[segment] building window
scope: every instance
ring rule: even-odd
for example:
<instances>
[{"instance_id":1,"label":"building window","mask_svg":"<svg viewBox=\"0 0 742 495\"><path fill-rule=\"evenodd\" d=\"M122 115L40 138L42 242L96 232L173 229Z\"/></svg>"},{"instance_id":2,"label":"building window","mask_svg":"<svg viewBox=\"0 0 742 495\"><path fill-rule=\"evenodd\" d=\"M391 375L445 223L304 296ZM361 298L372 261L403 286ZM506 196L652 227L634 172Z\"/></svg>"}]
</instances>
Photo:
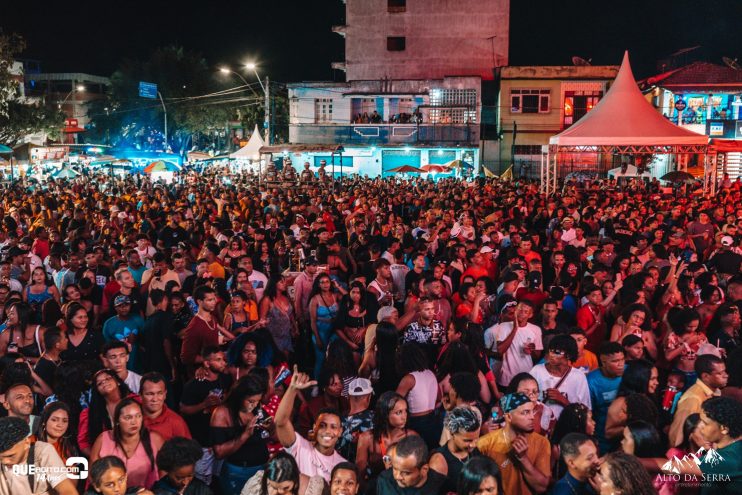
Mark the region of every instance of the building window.
<instances>
[{"instance_id":1,"label":"building window","mask_svg":"<svg viewBox=\"0 0 742 495\"><path fill-rule=\"evenodd\" d=\"M406 0L387 0L387 8L388 12L393 13L406 12Z\"/></svg>"},{"instance_id":2,"label":"building window","mask_svg":"<svg viewBox=\"0 0 742 495\"><path fill-rule=\"evenodd\" d=\"M511 113L548 113L550 110L550 89L511 89Z\"/></svg>"},{"instance_id":3,"label":"building window","mask_svg":"<svg viewBox=\"0 0 742 495\"><path fill-rule=\"evenodd\" d=\"M539 155L543 152L541 151L542 145L519 145L515 144L514 149L515 155Z\"/></svg>"},{"instance_id":4,"label":"building window","mask_svg":"<svg viewBox=\"0 0 742 495\"><path fill-rule=\"evenodd\" d=\"M387 37L387 51L404 51L406 46L406 37Z\"/></svg>"},{"instance_id":5,"label":"building window","mask_svg":"<svg viewBox=\"0 0 742 495\"><path fill-rule=\"evenodd\" d=\"M565 91L564 107L563 128L567 128L580 119L596 105L603 95L603 91Z\"/></svg>"},{"instance_id":6,"label":"building window","mask_svg":"<svg viewBox=\"0 0 742 495\"><path fill-rule=\"evenodd\" d=\"M477 91L474 89L439 89L435 88L430 90L430 119L431 123L459 124L476 122L477 108Z\"/></svg>"},{"instance_id":7,"label":"building window","mask_svg":"<svg viewBox=\"0 0 742 495\"><path fill-rule=\"evenodd\" d=\"M330 98L315 98L315 123L332 122L332 114L333 100Z\"/></svg>"}]
</instances>

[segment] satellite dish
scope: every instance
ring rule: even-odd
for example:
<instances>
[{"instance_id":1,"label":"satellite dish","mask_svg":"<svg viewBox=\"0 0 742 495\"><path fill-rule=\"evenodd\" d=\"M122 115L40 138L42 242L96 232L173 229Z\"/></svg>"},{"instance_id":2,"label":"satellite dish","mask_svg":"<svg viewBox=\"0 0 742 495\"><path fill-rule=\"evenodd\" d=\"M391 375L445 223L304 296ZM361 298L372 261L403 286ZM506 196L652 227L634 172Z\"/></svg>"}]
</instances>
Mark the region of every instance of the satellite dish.
<instances>
[{"instance_id":1,"label":"satellite dish","mask_svg":"<svg viewBox=\"0 0 742 495\"><path fill-rule=\"evenodd\" d=\"M742 70L742 66L737 62L737 59L732 59L728 57L724 56L725 57L722 57L723 62L729 67L735 70Z\"/></svg>"},{"instance_id":2,"label":"satellite dish","mask_svg":"<svg viewBox=\"0 0 742 495\"><path fill-rule=\"evenodd\" d=\"M572 56L571 60L572 60L573 65L578 66L590 66L591 64L591 59L587 59L587 60L581 57L577 56Z\"/></svg>"}]
</instances>

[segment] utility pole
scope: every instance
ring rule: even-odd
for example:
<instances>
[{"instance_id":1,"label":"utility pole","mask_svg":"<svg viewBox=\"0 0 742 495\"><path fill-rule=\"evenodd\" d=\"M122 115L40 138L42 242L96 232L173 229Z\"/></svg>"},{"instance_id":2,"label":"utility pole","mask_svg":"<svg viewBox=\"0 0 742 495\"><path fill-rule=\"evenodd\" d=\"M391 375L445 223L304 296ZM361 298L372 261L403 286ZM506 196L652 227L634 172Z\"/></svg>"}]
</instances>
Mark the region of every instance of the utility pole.
<instances>
[{"instance_id":1,"label":"utility pole","mask_svg":"<svg viewBox=\"0 0 742 495\"><path fill-rule=\"evenodd\" d=\"M165 153L169 149L168 136L167 116L167 112L165 104L162 96L160 92L158 90L157 94L161 102L164 114L164 127L165 149Z\"/></svg>"},{"instance_id":2,"label":"utility pole","mask_svg":"<svg viewBox=\"0 0 742 495\"><path fill-rule=\"evenodd\" d=\"M265 110L264 114L265 141L268 145L271 145L271 131L270 120L271 116L270 111L270 83L269 78L267 75L265 78L264 93L265 91Z\"/></svg>"}]
</instances>

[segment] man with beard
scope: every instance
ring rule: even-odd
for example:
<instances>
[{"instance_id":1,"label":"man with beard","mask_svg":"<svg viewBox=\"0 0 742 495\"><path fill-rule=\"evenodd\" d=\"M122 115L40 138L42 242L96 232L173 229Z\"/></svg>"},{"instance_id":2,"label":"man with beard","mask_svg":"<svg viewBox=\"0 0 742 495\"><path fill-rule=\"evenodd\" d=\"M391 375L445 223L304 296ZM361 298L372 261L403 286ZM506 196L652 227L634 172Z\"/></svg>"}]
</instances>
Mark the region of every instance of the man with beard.
<instances>
[{"instance_id":1,"label":"man with beard","mask_svg":"<svg viewBox=\"0 0 742 495\"><path fill-rule=\"evenodd\" d=\"M520 393L506 394L500 401L505 420L505 426L486 435L479 440L477 447L482 454L491 458L497 463L501 471L503 492L509 495L527 495L543 493L547 489L551 472L550 463L550 443L545 437L533 431L535 426L534 403L524 394Z\"/></svg>"},{"instance_id":2,"label":"man with beard","mask_svg":"<svg viewBox=\"0 0 742 495\"><path fill-rule=\"evenodd\" d=\"M389 454L391 462L391 468L385 470L378 478L376 490L376 495L435 495L445 493L442 486L447 479L436 471L430 469L428 462L428 449L423 439L416 435L410 435L400 440L391 450Z\"/></svg>"},{"instance_id":3,"label":"man with beard","mask_svg":"<svg viewBox=\"0 0 742 495\"><path fill-rule=\"evenodd\" d=\"M319 475L329 482L334 465L347 461L334 450L342 432L341 414L336 410L330 409L322 409L316 417L313 429L314 443L304 438L296 432L291 421L292 412L297 395L301 391L315 386L317 382L309 379L308 375L299 372L295 364L291 382L280 403L275 416L276 434L280 443L296 460L301 473L310 477Z\"/></svg>"},{"instance_id":4,"label":"man with beard","mask_svg":"<svg viewBox=\"0 0 742 495\"><path fill-rule=\"evenodd\" d=\"M567 474L556 483L552 490L551 495L595 495L595 492L591 486L589 480L598 470L600 466L600 460L594 440L585 434L573 432L566 435L559 444L561 456L568 470Z\"/></svg>"}]
</instances>

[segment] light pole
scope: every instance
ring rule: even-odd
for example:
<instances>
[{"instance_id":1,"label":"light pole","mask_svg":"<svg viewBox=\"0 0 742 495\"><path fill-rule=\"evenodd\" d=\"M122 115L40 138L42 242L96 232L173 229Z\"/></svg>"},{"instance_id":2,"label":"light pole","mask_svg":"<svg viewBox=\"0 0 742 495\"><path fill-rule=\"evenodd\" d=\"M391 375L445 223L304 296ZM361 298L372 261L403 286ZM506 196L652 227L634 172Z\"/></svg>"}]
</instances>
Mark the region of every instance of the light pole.
<instances>
[{"instance_id":1,"label":"light pole","mask_svg":"<svg viewBox=\"0 0 742 495\"><path fill-rule=\"evenodd\" d=\"M265 141L269 146L271 143L270 115L270 104L269 81L268 75L265 78L265 83L264 85L256 69L258 67L253 63L249 63L244 66L249 70L253 71L259 83L265 94L264 124L265 132Z\"/></svg>"},{"instance_id":2,"label":"light pole","mask_svg":"<svg viewBox=\"0 0 742 495\"><path fill-rule=\"evenodd\" d=\"M165 148L165 152L167 152L169 148L168 135L167 114L167 110L165 105L164 100L160 92L158 90L157 94L161 102L164 114L164 130Z\"/></svg>"},{"instance_id":3,"label":"light pole","mask_svg":"<svg viewBox=\"0 0 742 495\"><path fill-rule=\"evenodd\" d=\"M74 85L73 83L73 88L58 105L58 109L61 110L63 106L66 102L73 94L77 95L77 92L82 92L86 89L84 85ZM76 96L72 101L72 109L70 118L73 119L75 118L76 102ZM61 138L64 143L64 130L63 128L62 138Z\"/></svg>"},{"instance_id":4,"label":"light pole","mask_svg":"<svg viewBox=\"0 0 742 495\"><path fill-rule=\"evenodd\" d=\"M86 89L84 85L77 85L73 87L73 88L58 105L58 109L61 109L63 105L64 105L71 95L75 94L78 92L84 92ZM77 98L73 99L73 111L72 118L74 118L74 103L76 99Z\"/></svg>"}]
</instances>

